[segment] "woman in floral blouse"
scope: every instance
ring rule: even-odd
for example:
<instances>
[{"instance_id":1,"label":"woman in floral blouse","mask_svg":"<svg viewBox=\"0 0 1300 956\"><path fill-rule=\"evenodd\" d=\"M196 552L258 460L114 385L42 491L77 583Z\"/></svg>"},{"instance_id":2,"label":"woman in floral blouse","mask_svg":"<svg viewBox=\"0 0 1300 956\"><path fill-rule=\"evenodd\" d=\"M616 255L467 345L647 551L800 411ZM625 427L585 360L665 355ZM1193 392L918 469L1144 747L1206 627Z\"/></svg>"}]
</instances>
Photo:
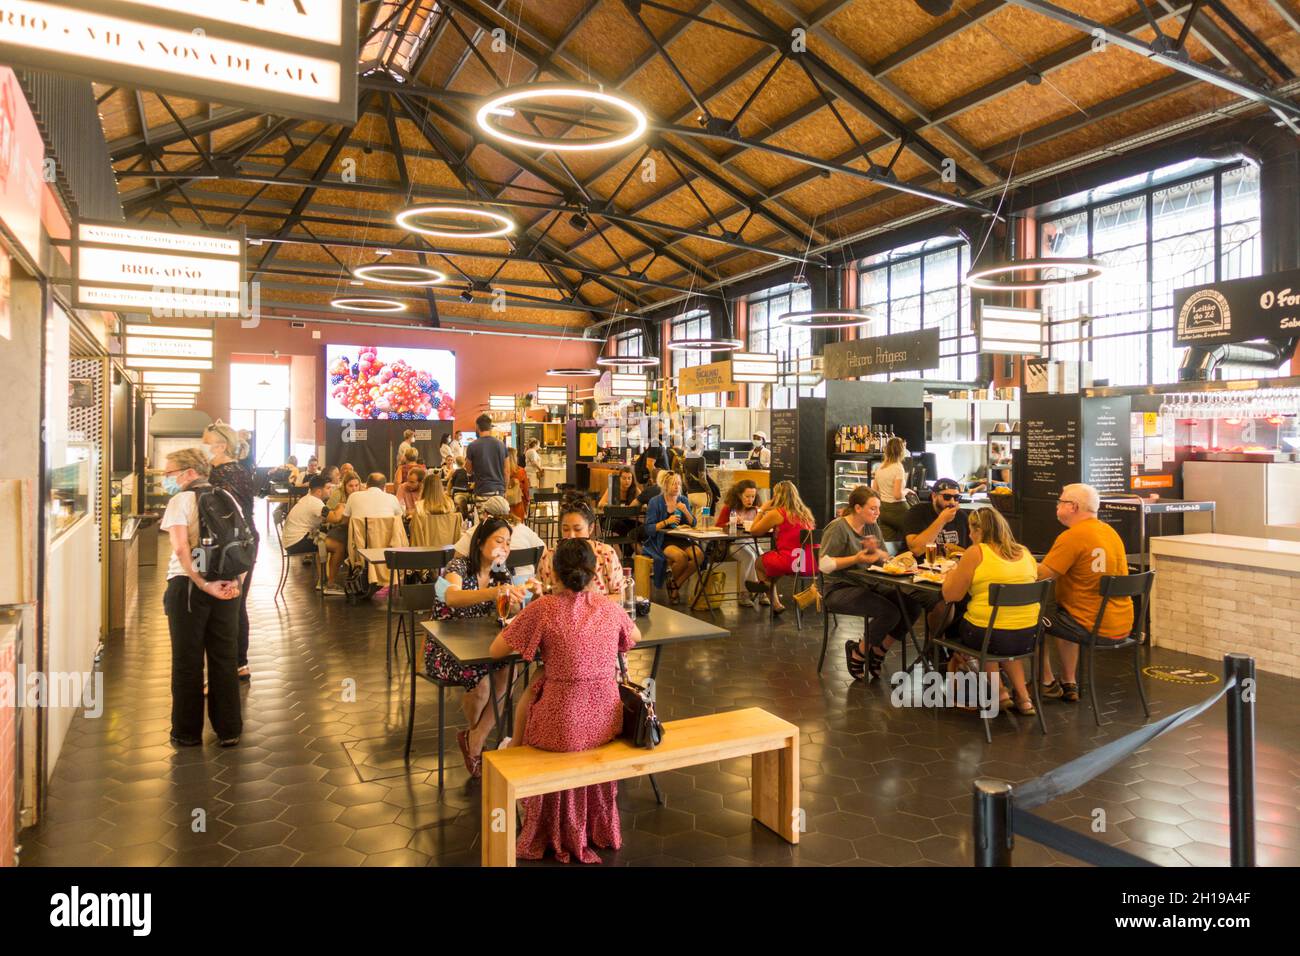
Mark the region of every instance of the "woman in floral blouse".
<instances>
[{"instance_id":1,"label":"woman in floral blouse","mask_svg":"<svg viewBox=\"0 0 1300 956\"><path fill-rule=\"evenodd\" d=\"M439 620L496 615L498 597L507 596L512 614L524 603L527 587L511 584L511 575L505 564L510 550L510 525L501 518L488 517L477 526L471 539L468 556L455 558L443 568L433 606L433 616ZM442 682L458 684L466 688L462 703L469 729L458 732L457 739L467 768L473 777L481 776L481 751L496 722L489 693L504 694L507 673L500 666L460 664L429 636L425 646L425 662L427 675ZM534 593L540 593L540 587L534 580Z\"/></svg>"}]
</instances>

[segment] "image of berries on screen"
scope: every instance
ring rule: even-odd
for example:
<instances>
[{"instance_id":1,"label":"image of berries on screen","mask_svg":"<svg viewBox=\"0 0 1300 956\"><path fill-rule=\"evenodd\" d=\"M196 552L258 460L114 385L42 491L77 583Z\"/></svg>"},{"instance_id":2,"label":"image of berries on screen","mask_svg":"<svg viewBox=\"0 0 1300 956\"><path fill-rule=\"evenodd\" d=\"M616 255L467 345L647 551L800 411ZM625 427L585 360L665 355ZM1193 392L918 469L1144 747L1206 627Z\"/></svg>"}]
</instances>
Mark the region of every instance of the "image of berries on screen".
<instances>
[{"instance_id":1,"label":"image of berries on screen","mask_svg":"<svg viewBox=\"0 0 1300 956\"><path fill-rule=\"evenodd\" d=\"M441 349L393 348L373 346L327 345L326 417L330 419L385 420L454 420L456 352Z\"/></svg>"}]
</instances>

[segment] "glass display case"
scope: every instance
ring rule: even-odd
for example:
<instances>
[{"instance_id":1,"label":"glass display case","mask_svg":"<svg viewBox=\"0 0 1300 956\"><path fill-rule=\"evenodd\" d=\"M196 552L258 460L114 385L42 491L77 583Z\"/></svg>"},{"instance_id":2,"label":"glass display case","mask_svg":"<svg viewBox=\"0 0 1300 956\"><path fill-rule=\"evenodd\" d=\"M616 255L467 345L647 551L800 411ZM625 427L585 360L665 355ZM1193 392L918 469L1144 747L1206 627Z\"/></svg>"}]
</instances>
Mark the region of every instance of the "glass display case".
<instances>
[{"instance_id":1,"label":"glass display case","mask_svg":"<svg viewBox=\"0 0 1300 956\"><path fill-rule=\"evenodd\" d=\"M834 512L837 516L846 505L852 490L859 485L869 485L876 469L882 460L882 455L875 453L846 455L833 453L831 475Z\"/></svg>"},{"instance_id":2,"label":"glass display case","mask_svg":"<svg viewBox=\"0 0 1300 956\"><path fill-rule=\"evenodd\" d=\"M93 509L94 495L94 483L93 454L79 460L51 469L49 480L49 495L47 503L47 521L51 541L57 538Z\"/></svg>"}]
</instances>

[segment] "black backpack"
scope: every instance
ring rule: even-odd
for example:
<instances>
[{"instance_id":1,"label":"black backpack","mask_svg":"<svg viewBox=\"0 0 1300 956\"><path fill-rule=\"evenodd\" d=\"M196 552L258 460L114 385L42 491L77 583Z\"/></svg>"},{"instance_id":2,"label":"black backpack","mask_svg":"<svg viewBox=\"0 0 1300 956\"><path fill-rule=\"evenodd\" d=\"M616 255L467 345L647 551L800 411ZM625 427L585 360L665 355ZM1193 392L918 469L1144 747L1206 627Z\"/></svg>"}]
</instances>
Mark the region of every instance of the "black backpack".
<instances>
[{"instance_id":1,"label":"black backpack","mask_svg":"<svg viewBox=\"0 0 1300 956\"><path fill-rule=\"evenodd\" d=\"M252 569L255 552L255 539L241 507L231 494L223 489L216 489L205 483L187 489L194 491L199 515L200 544L191 551L194 566L207 580L232 580Z\"/></svg>"}]
</instances>

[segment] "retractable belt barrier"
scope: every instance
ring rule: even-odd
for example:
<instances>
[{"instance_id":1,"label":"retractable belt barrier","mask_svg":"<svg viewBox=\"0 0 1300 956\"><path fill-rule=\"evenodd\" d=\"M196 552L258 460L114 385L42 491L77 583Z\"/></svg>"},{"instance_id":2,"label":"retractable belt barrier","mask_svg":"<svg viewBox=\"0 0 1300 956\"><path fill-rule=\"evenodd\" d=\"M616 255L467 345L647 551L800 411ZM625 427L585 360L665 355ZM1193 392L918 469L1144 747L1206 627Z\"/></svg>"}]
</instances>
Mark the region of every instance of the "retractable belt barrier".
<instances>
[{"instance_id":1,"label":"retractable belt barrier","mask_svg":"<svg viewBox=\"0 0 1300 956\"><path fill-rule=\"evenodd\" d=\"M1028 812L1088 783L1158 737L1195 719L1227 696L1230 811L1233 866L1254 865L1254 660L1242 655L1226 655L1224 684L1217 694L1059 766L1015 789L1001 780L977 779L974 783L974 808L975 866L1009 866L1014 833L1097 866L1157 866L1149 861ZM1251 693L1242 694L1248 685Z\"/></svg>"}]
</instances>

